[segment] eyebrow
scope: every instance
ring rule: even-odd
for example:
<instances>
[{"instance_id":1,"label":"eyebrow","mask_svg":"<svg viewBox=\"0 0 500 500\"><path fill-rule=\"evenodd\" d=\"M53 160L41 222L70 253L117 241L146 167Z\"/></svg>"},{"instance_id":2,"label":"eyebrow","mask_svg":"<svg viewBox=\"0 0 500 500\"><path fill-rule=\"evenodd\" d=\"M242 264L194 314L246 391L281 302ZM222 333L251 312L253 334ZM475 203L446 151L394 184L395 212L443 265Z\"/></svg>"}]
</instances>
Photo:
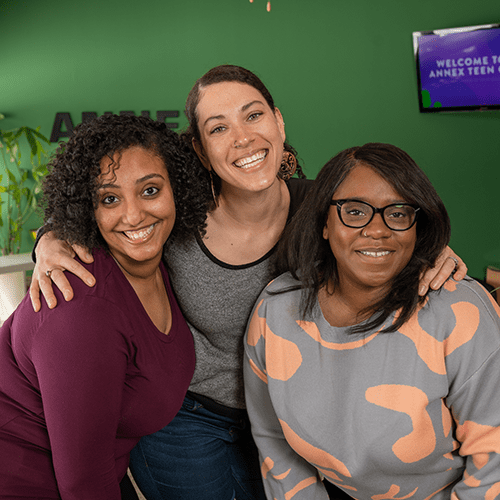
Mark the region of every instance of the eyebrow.
<instances>
[{"instance_id":1,"label":"eyebrow","mask_svg":"<svg viewBox=\"0 0 500 500\"><path fill-rule=\"evenodd\" d=\"M136 180L135 184L137 185L142 183L150 179L155 178L159 178L165 180L165 178L161 175L156 173L152 173L145 176ZM120 188L120 186L116 184L110 183L106 183L108 184L103 184L98 187L98 191L99 190L107 188Z\"/></svg>"},{"instance_id":2,"label":"eyebrow","mask_svg":"<svg viewBox=\"0 0 500 500\"><path fill-rule=\"evenodd\" d=\"M254 100L242 106L240 111L243 112L245 111L253 105L255 104L259 104L263 105L263 102L259 100ZM217 116L212 116L206 119L203 125L205 126L209 121L213 120L217 120L225 118L225 115L215 115Z\"/></svg>"}]
</instances>

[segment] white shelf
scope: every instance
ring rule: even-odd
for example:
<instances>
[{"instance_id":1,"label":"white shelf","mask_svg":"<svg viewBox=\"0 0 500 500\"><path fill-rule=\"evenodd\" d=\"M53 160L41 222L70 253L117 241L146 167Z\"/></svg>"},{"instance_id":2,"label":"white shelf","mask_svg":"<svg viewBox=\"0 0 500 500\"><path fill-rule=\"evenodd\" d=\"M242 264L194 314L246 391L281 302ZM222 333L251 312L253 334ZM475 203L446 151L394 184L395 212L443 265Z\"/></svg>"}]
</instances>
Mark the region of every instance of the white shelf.
<instances>
[{"instance_id":1,"label":"white shelf","mask_svg":"<svg viewBox=\"0 0 500 500\"><path fill-rule=\"evenodd\" d=\"M0 327L22 300L26 293L26 283L25 272L34 268L30 253L0 256Z\"/></svg>"},{"instance_id":2,"label":"white shelf","mask_svg":"<svg viewBox=\"0 0 500 500\"><path fill-rule=\"evenodd\" d=\"M34 264L31 257L31 253L25 253L23 254L17 254L4 256L0 256L0 274L6 274L18 271L25 271L34 269Z\"/></svg>"}]
</instances>

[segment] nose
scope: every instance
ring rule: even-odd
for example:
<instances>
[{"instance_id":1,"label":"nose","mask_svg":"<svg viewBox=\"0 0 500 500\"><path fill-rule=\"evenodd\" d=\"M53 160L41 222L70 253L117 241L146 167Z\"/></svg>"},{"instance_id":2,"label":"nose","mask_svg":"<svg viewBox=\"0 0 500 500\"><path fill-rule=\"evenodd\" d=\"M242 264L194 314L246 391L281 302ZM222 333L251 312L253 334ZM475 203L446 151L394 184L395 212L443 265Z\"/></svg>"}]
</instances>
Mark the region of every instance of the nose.
<instances>
[{"instance_id":1,"label":"nose","mask_svg":"<svg viewBox=\"0 0 500 500\"><path fill-rule=\"evenodd\" d=\"M386 238L391 237L392 231L385 223L383 219L383 215L380 213L376 213L373 218L368 225L362 228L362 232L363 236L367 237L371 237L375 239Z\"/></svg>"},{"instance_id":2,"label":"nose","mask_svg":"<svg viewBox=\"0 0 500 500\"><path fill-rule=\"evenodd\" d=\"M233 128L234 138L234 147L236 148L240 148L245 147L251 142L251 138L249 136L249 131L247 130L242 126L237 126Z\"/></svg>"},{"instance_id":3,"label":"nose","mask_svg":"<svg viewBox=\"0 0 500 500\"><path fill-rule=\"evenodd\" d=\"M141 201L135 198L124 201L126 202L123 205L124 209L122 215L123 222L132 227L138 226L143 222L145 215L142 205Z\"/></svg>"}]
</instances>

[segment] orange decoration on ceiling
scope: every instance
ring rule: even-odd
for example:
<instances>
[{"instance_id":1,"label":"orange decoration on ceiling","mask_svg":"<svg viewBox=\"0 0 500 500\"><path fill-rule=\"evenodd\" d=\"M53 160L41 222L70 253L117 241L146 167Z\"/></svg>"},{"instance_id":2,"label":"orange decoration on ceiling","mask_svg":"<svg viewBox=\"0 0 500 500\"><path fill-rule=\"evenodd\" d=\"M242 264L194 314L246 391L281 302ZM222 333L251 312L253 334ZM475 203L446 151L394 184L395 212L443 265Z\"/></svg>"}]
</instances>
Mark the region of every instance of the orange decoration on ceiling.
<instances>
[{"instance_id":1,"label":"orange decoration on ceiling","mask_svg":"<svg viewBox=\"0 0 500 500\"><path fill-rule=\"evenodd\" d=\"M271 1L268 1L267 4L266 8L267 12L270 12L271 10ZM253 4L254 0L249 0L251 4L252 2Z\"/></svg>"}]
</instances>

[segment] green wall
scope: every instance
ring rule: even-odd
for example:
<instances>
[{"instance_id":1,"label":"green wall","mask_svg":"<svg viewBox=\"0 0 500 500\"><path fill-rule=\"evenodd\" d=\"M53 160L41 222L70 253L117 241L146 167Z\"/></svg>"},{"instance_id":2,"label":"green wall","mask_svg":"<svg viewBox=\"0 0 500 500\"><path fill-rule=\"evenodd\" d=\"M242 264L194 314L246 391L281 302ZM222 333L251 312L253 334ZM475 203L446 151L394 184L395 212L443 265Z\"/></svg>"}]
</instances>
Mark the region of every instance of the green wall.
<instances>
[{"instance_id":1,"label":"green wall","mask_svg":"<svg viewBox=\"0 0 500 500\"><path fill-rule=\"evenodd\" d=\"M266 0L142 0L28 1L0 0L0 112L8 117L0 123L3 129L22 125L41 126L41 132L49 136L56 112L70 112L75 125L81 121L81 111L104 111L182 110L185 98L194 81L210 67L223 63L241 64L257 73L267 84L285 118L287 136L299 152L309 177L314 177L322 165L339 150L370 141L391 142L406 150L425 169L447 206L453 223L452 247L466 260L472 275L482 278L486 264L500 264L499 198L500 176L500 112L430 115L419 114L411 31L499 22L500 14L499 0L486 0L473 4L467 0L421 0L417 3L398 0L273 0L271 13L266 12Z\"/></svg>"}]
</instances>

